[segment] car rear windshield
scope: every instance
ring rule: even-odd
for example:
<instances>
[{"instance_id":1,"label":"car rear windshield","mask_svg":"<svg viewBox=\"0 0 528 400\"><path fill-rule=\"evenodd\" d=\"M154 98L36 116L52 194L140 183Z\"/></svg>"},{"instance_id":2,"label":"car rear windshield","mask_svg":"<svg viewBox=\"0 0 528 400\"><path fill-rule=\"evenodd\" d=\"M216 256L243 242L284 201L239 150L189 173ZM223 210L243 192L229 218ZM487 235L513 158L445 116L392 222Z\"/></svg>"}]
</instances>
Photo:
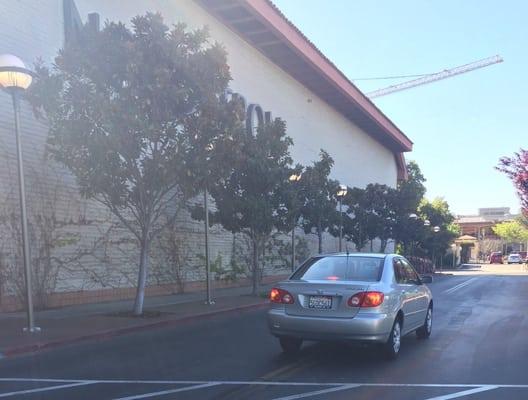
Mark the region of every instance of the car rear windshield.
<instances>
[{"instance_id":1,"label":"car rear windshield","mask_svg":"<svg viewBox=\"0 0 528 400\"><path fill-rule=\"evenodd\" d=\"M315 257L305 262L293 275L291 279L296 280L318 280L341 281L380 281L384 260L384 258L373 257L343 256L327 256L325 257Z\"/></svg>"}]
</instances>

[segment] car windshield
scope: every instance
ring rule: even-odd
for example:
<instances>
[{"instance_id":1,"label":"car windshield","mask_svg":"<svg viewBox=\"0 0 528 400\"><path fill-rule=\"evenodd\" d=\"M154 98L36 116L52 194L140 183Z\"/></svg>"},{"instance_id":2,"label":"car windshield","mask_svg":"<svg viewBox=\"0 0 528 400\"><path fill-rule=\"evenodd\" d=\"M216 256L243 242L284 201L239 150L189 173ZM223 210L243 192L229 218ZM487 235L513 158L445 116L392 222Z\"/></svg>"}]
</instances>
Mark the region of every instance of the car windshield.
<instances>
[{"instance_id":1,"label":"car windshield","mask_svg":"<svg viewBox=\"0 0 528 400\"><path fill-rule=\"evenodd\" d=\"M383 268L384 258L372 257L330 256L326 257L317 257L309 260L296 271L291 279L296 280L317 280L340 281L380 281L382 269Z\"/></svg>"}]
</instances>

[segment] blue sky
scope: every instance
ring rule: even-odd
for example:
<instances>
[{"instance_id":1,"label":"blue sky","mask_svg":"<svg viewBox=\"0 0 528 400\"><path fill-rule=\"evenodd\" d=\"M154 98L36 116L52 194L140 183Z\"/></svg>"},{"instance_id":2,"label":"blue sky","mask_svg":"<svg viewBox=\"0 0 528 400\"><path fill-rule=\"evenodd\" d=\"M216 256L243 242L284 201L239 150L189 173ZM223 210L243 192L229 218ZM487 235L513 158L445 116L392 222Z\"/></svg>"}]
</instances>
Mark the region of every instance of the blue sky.
<instances>
[{"instance_id":1,"label":"blue sky","mask_svg":"<svg viewBox=\"0 0 528 400\"><path fill-rule=\"evenodd\" d=\"M528 112L528 1L452 0L433 1L419 0L273 0L283 13L302 30L304 34L351 79L355 78L428 73L464 64L500 53L505 62L438 82L378 98L375 102L414 142L414 152L405 154L407 158L418 162L427 180L427 197L442 196L448 201L453 212L461 214L476 213L477 208L507 206L514 212L519 211L519 202L511 183L505 176L493 169L502 155L511 155L521 147L528 147L528 134L525 123ZM398 82L396 81L357 82L358 87L366 92Z\"/></svg>"}]
</instances>

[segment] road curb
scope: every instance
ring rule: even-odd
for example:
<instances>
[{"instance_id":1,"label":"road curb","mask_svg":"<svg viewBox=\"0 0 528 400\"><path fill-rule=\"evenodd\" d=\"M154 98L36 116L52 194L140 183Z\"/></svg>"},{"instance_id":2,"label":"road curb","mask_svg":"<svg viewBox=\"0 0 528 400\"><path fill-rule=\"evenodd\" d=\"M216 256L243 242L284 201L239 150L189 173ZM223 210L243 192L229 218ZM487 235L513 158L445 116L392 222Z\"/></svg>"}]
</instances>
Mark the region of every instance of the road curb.
<instances>
[{"instance_id":1,"label":"road curb","mask_svg":"<svg viewBox=\"0 0 528 400\"><path fill-rule=\"evenodd\" d=\"M103 331L83 335L67 337L62 339L55 340L27 345L17 346L0 350L0 359L11 358L18 356L39 352L86 341L100 341L137 332L188 323L215 316L233 314L246 311L268 308L270 303L257 303L252 304L228 308L186 316L185 317L168 319L153 322L140 325Z\"/></svg>"}]
</instances>

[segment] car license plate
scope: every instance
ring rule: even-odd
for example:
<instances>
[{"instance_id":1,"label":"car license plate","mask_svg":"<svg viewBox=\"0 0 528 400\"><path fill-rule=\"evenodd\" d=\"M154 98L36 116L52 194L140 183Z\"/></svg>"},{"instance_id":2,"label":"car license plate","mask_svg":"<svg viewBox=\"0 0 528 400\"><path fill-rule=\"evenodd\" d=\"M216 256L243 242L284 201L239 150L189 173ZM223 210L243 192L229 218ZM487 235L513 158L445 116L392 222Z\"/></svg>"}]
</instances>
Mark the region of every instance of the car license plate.
<instances>
[{"instance_id":1,"label":"car license plate","mask_svg":"<svg viewBox=\"0 0 528 400\"><path fill-rule=\"evenodd\" d=\"M309 305L308 303L309 308L318 309L331 309L332 307L332 297L328 296L310 296L309 299Z\"/></svg>"}]
</instances>

